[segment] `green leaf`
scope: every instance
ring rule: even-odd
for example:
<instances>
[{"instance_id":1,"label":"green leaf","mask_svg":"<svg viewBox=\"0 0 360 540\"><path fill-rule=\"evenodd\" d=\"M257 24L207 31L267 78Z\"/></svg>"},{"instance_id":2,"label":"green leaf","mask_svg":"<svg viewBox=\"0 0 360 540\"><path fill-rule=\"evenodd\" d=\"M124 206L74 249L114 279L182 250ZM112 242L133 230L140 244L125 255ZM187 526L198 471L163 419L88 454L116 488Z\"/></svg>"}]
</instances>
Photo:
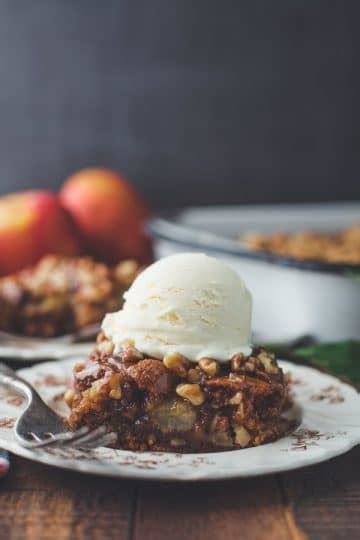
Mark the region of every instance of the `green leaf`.
<instances>
[{"instance_id":1,"label":"green leaf","mask_svg":"<svg viewBox=\"0 0 360 540\"><path fill-rule=\"evenodd\" d=\"M292 351L295 356L310 360L313 364L326 369L330 372L341 377L347 378L356 383L360 383L360 341L349 340L344 342L322 344L306 347L297 348Z\"/></svg>"},{"instance_id":2,"label":"green leaf","mask_svg":"<svg viewBox=\"0 0 360 540\"><path fill-rule=\"evenodd\" d=\"M355 269L353 270L348 270L346 274L347 275L352 278L359 282L360 282L360 270Z\"/></svg>"}]
</instances>

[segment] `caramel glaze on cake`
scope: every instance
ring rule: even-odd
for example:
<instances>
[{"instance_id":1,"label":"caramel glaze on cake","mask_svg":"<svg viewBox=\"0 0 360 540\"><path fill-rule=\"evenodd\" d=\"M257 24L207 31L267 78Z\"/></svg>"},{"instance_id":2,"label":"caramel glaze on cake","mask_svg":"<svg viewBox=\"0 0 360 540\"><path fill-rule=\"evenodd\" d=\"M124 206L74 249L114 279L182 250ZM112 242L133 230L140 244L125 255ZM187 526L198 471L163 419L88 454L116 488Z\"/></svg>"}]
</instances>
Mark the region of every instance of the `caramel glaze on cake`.
<instances>
[{"instance_id":1,"label":"caramel glaze on cake","mask_svg":"<svg viewBox=\"0 0 360 540\"><path fill-rule=\"evenodd\" d=\"M119 354L114 354L112 344L101 334L96 349L86 361L75 366L73 385L64 398L72 411L67 423L73 430L85 425L93 428L103 425L117 434L117 441L114 446L122 449L188 452L204 452L237 449L255 446L277 439L290 429L290 424L281 415L288 406L287 384L283 373L272 354L261 348L255 349L249 357L238 353L226 363L218 363L215 359L203 358L197 363L192 363L179 354L166 355L161 361L142 354L130 345Z\"/></svg>"}]
</instances>

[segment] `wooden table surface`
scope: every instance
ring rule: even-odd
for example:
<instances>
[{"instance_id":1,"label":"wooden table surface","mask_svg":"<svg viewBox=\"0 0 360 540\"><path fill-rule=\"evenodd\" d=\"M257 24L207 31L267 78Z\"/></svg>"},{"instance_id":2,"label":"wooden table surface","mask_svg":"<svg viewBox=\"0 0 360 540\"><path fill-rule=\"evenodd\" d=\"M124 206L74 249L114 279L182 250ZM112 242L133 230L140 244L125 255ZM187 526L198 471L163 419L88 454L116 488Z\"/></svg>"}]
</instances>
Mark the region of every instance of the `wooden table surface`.
<instances>
[{"instance_id":1,"label":"wooden table surface","mask_svg":"<svg viewBox=\"0 0 360 540\"><path fill-rule=\"evenodd\" d=\"M43 539L70 540L77 539L195 540L235 539L248 540L318 539L331 540L360 538L360 446L347 454L325 463L285 474L234 481L188 484L137 482L82 475L37 464L12 455L10 472L0 483L0 539Z\"/></svg>"}]
</instances>

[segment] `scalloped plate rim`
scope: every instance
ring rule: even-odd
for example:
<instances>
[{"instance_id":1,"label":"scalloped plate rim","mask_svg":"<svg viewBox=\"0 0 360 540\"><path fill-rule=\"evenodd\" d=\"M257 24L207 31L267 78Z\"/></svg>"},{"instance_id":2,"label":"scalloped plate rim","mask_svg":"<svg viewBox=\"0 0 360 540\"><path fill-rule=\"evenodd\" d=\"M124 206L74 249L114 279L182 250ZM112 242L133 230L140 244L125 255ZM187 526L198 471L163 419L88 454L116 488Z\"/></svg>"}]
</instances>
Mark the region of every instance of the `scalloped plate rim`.
<instances>
[{"instance_id":1,"label":"scalloped plate rim","mask_svg":"<svg viewBox=\"0 0 360 540\"><path fill-rule=\"evenodd\" d=\"M86 474L141 480L186 482L193 481L207 481L251 477L288 471L316 464L345 453L360 443L360 413L352 415L350 421L355 418L353 427L347 427L347 434L333 433L329 439L318 440L309 446L310 453L300 450L290 454L288 450L293 450L294 440L292 436L284 437L272 443L254 448L224 452L200 454L185 454L178 458L176 454L147 452L141 453L99 448L98 453L109 453L125 461L118 463L100 459L98 463L94 462L94 453L81 453L91 457L87 460L82 454L81 459L57 457L43 450L33 451L23 448L17 444L10 431L6 431L10 438L3 438L4 428L0 429L0 446L22 457L51 466ZM294 373L296 378L303 377L305 386L309 385L308 391L319 390L319 381L328 386L330 383L346 394L345 403L333 403L334 411L343 409L347 399L357 401L360 412L360 394L351 386L330 375L321 372L313 368L280 361L281 365ZM335 415L326 416L327 403L322 400L313 401L300 397L295 400L303 409L304 418L319 411L320 432L331 425ZM76 357L60 361L43 363L19 370L20 374L26 378L33 378L39 374L48 374L64 369L69 372L70 366L80 358ZM271 458L269 463L264 462L248 469L244 468L244 461L250 463L266 454ZM4 406L8 410L10 406L0 401L0 415L4 414ZM147 465L150 461L157 464L155 468ZM317 426L311 425L309 429L313 429ZM286 460L285 455L291 456Z\"/></svg>"}]
</instances>

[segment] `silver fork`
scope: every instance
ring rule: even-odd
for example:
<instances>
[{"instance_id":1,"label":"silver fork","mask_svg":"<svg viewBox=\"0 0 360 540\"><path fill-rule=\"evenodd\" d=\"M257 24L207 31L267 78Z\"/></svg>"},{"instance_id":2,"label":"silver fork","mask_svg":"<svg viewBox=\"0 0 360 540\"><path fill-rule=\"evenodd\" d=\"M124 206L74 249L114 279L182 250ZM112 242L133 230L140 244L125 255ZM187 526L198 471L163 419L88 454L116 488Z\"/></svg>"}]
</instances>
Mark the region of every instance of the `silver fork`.
<instances>
[{"instance_id":1,"label":"silver fork","mask_svg":"<svg viewBox=\"0 0 360 540\"><path fill-rule=\"evenodd\" d=\"M116 440L116 434L112 432L106 432L106 426L101 426L92 430L84 426L76 431L72 432L66 430L63 421L53 410L48 407L34 388L26 381L20 377L12 370L4 364L0 362L0 384L5 386L23 395L27 398L27 406L17 420L14 427L17 440L22 446L32 449L51 446L64 446L92 448L109 444Z\"/></svg>"}]
</instances>

